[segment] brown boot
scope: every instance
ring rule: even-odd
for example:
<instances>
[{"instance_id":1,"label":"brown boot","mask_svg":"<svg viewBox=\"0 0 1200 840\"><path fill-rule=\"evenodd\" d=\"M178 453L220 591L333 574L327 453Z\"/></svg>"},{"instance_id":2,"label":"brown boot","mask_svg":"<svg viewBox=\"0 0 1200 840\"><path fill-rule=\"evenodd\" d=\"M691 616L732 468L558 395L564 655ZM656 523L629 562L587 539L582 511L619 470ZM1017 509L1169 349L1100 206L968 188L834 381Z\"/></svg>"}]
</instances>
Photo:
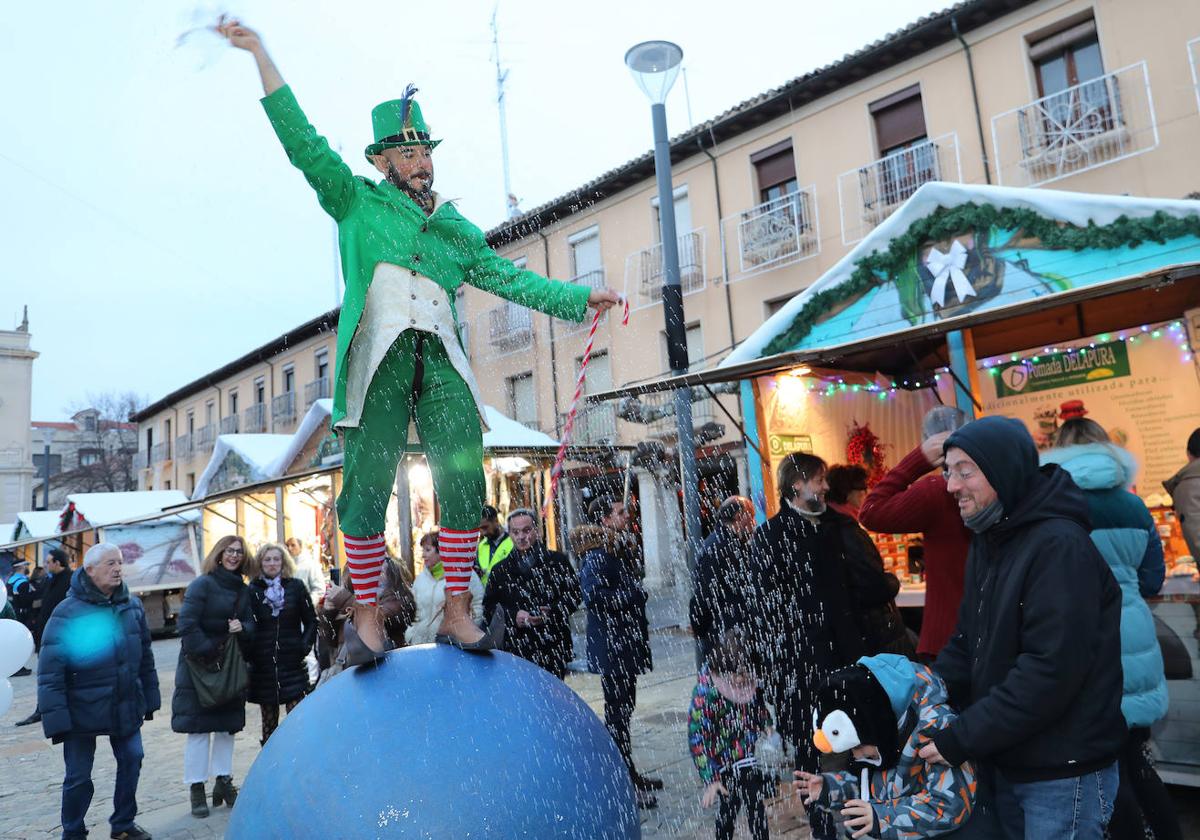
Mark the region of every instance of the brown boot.
<instances>
[{"instance_id":1,"label":"brown boot","mask_svg":"<svg viewBox=\"0 0 1200 840\"><path fill-rule=\"evenodd\" d=\"M446 596L442 623L439 627L435 639L436 643L452 645L468 651L486 651L496 649L502 645L504 636L504 622L502 609L496 610L487 633L479 629L470 617L471 592L466 592Z\"/></svg>"},{"instance_id":2,"label":"brown boot","mask_svg":"<svg viewBox=\"0 0 1200 840\"><path fill-rule=\"evenodd\" d=\"M343 629L343 644L339 650L336 662L344 668L359 666L373 665L383 659L386 654L385 650L377 650L368 645L360 636L351 622L347 621Z\"/></svg>"}]
</instances>

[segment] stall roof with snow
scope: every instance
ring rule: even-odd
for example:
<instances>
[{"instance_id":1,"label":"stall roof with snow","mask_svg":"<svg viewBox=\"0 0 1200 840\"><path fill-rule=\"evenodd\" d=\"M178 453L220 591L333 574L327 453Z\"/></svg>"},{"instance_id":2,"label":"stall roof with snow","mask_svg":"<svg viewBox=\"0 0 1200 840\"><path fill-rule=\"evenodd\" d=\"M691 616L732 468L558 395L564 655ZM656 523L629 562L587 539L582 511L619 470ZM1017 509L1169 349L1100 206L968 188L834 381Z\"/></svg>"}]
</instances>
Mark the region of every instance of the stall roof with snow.
<instances>
[{"instance_id":1,"label":"stall roof with snow","mask_svg":"<svg viewBox=\"0 0 1200 840\"><path fill-rule=\"evenodd\" d=\"M1200 201L1141 198L1048 190L933 182L925 184L824 275L782 307L723 361L720 368L739 368L771 357L861 344L872 339L950 331L985 319L1012 316L1034 302L1043 306L1114 292L1129 282L1168 275L1191 276L1200 260Z\"/></svg>"},{"instance_id":2,"label":"stall roof with snow","mask_svg":"<svg viewBox=\"0 0 1200 840\"><path fill-rule=\"evenodd\" d=\"M161 490L96 493L77 493L68 495L67 504L58 515L60 523L67 521L67 526L59 530L68 530L84 527L98 527L146 517L162 511L166 508L186 503L187 495L180 490Z\"/></svg>"},{"instance_id":3,"label":"stall roof with snow","mask_svg":"<svg viewBox=\"0 0 1200 840\"><path fill-rule=\"evenodd\" d=\"M51 511L24 511L17 514L18 520L15 524L13 532L4 536L10 537L15 541L50 537L58 533L62 512L53 510Z\"/></svg>"},{"instance_id":4,"label":"stall roof with snow","mask_svg":"<svg viewBox=\"0 0 1200 840\"><path fill-rule=\"evenodd\" d=\"M210 494L276 477L278 465L290 448L295 435L267 434L227 434L218 436L210 459L203 472L198 478L192 498L200 499Z\"/></svg>"},{"instance_id":5,"label":"stall roof with snow","mask_svg":"<svg viewBox=\"0 0 1200 840\"><path fill-rule=\"evenodd\" d=\"M341 462L341 449L335 444L326 447L324 440L329 437L329 424L332 408L332 400L322 399L314 402L292 435L252 434L222 435L218 437L209 461L196 483L192 499L197 500L238 487L278 478L315 466L335 466ZM515 421L491 406L485 406L485 419L489 429L482 435L486 455L539 454L553 455L559 444L554 438ZM409 451L420 452L419 441L410 443Z\"/></svg>"}]
</instances>

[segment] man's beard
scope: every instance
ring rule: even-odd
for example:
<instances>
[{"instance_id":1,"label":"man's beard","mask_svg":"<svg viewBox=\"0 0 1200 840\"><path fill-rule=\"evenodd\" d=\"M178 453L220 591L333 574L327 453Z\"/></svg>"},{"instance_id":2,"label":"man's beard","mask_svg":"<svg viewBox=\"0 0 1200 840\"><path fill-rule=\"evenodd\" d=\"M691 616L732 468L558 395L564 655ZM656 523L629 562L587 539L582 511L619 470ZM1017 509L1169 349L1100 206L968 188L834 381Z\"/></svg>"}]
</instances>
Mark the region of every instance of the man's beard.
<instances>
[{"instance_id":1,"label":"man's beard","mask_svg":"<svg viewBox=\"0 0 1200 840\"><path fill-rule=\"evenodd\" d=\"M393 165L389 163L386 177L389 182L408 195L422 208L430 209L433 203L432 178L432 173L426 170L422 170L407 178L403 177ZM416 178L423 179L418 183Z\"/></svg>"}]
</instances>

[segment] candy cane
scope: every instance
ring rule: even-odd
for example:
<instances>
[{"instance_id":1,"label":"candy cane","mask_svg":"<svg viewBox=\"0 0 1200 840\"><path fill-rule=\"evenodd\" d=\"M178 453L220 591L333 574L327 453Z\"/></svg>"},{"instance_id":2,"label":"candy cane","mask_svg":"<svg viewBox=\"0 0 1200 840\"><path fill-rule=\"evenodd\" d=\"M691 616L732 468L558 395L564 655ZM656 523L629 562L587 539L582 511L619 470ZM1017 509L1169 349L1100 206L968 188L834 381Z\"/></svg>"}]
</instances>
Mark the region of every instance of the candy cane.
<instances>
[{"instance_id":1,"label":"candy cane","mask_svg":"<svg viewBox=\"0 0 1200 840\"><path fill-rule=\"evenodd\" d=\"M567 450L571 439L579 402L582 396L586 377L586 372L594 346L594 340L602 314L599 310L593 317L588 334L584 353L582 357L574 394L563 430L559 447L551 473L550 486L542 510L542 517L545 517L555 497ZM622 326L627 326L629 321L629 302L623 295L620 299L623 306Z\"/></svg>"}]
</instances>

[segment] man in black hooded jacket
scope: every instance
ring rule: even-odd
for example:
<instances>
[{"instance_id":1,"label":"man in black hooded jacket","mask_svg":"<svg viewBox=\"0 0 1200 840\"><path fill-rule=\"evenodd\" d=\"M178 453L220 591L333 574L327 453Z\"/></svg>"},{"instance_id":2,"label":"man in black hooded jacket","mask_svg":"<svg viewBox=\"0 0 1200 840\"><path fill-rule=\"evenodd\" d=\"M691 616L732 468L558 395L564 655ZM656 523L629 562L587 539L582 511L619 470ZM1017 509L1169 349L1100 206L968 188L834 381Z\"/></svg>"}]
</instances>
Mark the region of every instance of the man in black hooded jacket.
<instances>
[{"instance_id":1,"label":"man in black hooded jacket","mask_svg":"<svg viewBox=\"0 0 1200 840\"><path fill-rule=\"evenodd\" d=\"M980 804L962 837L1102 838L1117 788L1116 757L1126 730L1120 707L1122 684L1119 635L1121 595L1112 573L1092 542L1086 498L1067 473L1053 464L1039 468L1037 448L1022 422L1009 418L987 417L962 427L945 444L947 488L957 501L964 521L973 533L956 633L933 664L962 714L920 751L924 759L957 765L969 759L979 765Z\"/></svg>"}]
</instances>

